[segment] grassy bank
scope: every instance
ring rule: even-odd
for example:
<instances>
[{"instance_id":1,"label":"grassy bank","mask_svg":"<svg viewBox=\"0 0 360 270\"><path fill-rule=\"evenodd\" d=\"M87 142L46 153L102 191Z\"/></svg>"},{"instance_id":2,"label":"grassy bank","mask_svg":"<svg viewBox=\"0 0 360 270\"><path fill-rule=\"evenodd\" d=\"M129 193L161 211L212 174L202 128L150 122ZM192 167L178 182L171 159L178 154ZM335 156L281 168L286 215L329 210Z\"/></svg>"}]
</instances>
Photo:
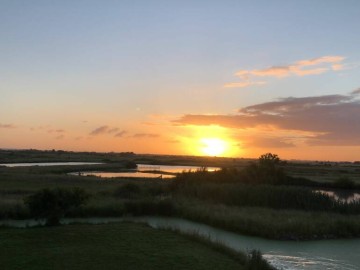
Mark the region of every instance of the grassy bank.
<instances>
[{"instance_id":1,"label":"grassy bank","mask_svg":"<svg viewBox=\"0 0 360 270\"><path fill-rule=\"evenodd\" d=\"M308 211L290 210L278 210L256 207L234 207L218 204L212 204L198 200L183 200L178 202L178 215L183 218L203 223L226 230L242 234L256 236L273 239L288 240L303 240L324 239L343 238L360 237L360 215L345 215L333 213Z\"/></svg>"},{"instance_id":2,"label":"grassy bank","mask_svg":"<svg viewBox=\"0 0 360 270\"><path fill-rule=\"evenodd\" d=\"M265 263L250 259L244 254L232 252L218 245L209 243L204 240L200 240L195 237L181 235L174 232L153 229L142 224L119 223L121 224L87 225L72 225L56 227L21 229L0 228L0 236L2 243L0 247L0 260L2 269L105 269L200 269L272 269L268 266L249 268L255 264L261 265Z\"/></svg>"}]
</instances>

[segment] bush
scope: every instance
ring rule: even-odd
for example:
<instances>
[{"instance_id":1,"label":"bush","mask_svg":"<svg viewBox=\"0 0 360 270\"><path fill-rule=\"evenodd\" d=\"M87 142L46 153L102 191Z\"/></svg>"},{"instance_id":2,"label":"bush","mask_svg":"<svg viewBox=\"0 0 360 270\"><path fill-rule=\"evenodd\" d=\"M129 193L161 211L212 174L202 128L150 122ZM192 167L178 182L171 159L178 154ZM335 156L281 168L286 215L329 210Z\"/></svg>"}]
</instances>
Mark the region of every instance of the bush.
<instances>
[{"instance_id":1,"label":"bush","mask_svg":"<svg viewBox=\"0 0 360 270\"><path fill-rule=\"evenodd\" d=\"M71 209L77 208L83 204L88 200L89 196L85 191L79 188L65 189L58 188L56 189L44 189L36 193L25 198L24 202L28 207L32 216L36 218L45 218L47 227L48 226L60 225L60 219L64 217Z\"/></svg>"},{"instance_id":2,"label":"bush","mask_svg":"<svg viewBox=\"0 0 360 270\"><path fill-rule=\"evenodd\" d=\"M138 185L134 183L127 183L118 188L114 191L114 196L127 199L134 198L140 195L142 191L139 185Z\"/></svg>"},{"instance_id":3,"label":"bush","mask_svg":"<svg viewBox=\"0 0 360 270\"><path fill-rule=\"evenodd\" d=\"M347 177L341 177L336 180L335 179L334 185L336 188L351 189L355 188L356 185L355 182Z\"/></svg>"}]
</instances>

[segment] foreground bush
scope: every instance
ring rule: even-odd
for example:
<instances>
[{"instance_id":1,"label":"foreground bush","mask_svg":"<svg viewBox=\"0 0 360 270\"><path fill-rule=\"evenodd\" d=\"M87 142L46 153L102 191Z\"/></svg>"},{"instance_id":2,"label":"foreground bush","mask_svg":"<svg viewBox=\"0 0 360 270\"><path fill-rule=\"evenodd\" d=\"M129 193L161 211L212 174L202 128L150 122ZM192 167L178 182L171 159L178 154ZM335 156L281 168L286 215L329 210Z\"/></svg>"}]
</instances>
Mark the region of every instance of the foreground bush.
<instances>
[{"instance_id":1,"label":"foreground bush","mask_svg":"<svg viewBox=\"0 0 360 270\"><path fill-rule=\"evenodd\" d=\"M45 218L47 226L60 225L60 219L64 217L71 209L77 208L83 204L88 200L89 196L85 191L79 188L65 189L58 188L56 189L44 189L39 191L34 194L29 196L24 199L24 202L28 207L32 216L36 218Z\"/></svg>"}]
</instances>

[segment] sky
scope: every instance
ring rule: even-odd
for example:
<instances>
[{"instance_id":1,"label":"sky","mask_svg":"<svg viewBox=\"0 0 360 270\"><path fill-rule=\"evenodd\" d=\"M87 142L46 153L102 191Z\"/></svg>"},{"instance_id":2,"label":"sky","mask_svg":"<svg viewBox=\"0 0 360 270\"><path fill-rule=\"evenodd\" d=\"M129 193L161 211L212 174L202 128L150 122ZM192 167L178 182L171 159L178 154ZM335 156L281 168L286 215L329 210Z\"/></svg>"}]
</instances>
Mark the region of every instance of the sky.
<instances>
[{"instance_id":1,"label":"sky","mask_svg":"<svg viewBox=\"0 0 360 270\"><path fill-rule=\"evenodd\" d=\"M112 1L88 0L34 1L0 0L0 148L33 149L50 149L78 151L125 152L183 155L202 155L236 157L257 157L266 152L276 153L283 159L350 161L360 160L360 34L360 0L336 1L332 0L214 1L161 1Z\"/></svg>"}]
</instances>

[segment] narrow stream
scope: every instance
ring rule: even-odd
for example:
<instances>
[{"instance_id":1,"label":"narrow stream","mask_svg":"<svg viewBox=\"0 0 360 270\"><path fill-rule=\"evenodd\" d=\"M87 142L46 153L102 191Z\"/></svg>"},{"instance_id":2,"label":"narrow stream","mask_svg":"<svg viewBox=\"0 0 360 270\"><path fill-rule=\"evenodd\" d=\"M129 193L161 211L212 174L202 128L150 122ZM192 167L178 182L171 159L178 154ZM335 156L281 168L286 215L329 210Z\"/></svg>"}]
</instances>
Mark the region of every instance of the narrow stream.
<instances>
[{"instance_id":1,"label":"narrow stream","mask_svg":"<svg viewBox=\"0 0 360 270\"><path fill-rule=\"evenodd\" d=\"M241 235L214 228L210 226L177 218L153 217L125 217L123 218L81 218L63 219L62 224L80 223L101 224L103 223L128 221L145 223L154 228L162 228L178 230L185 233L196 234L207 237L210 241L219 242L235 250L242 251L248 251L252 249L259 249L270 263L279 269L288 270L301 270L305 269L324 270L336 269L337 270L360 270L360 239L317 240L315 241L279 241ZM14 227L21 227L34 226L40 223L33 220L18 221L20 220L2 220L0 225L6 225Z\"/></svg>"}]
</instances>

